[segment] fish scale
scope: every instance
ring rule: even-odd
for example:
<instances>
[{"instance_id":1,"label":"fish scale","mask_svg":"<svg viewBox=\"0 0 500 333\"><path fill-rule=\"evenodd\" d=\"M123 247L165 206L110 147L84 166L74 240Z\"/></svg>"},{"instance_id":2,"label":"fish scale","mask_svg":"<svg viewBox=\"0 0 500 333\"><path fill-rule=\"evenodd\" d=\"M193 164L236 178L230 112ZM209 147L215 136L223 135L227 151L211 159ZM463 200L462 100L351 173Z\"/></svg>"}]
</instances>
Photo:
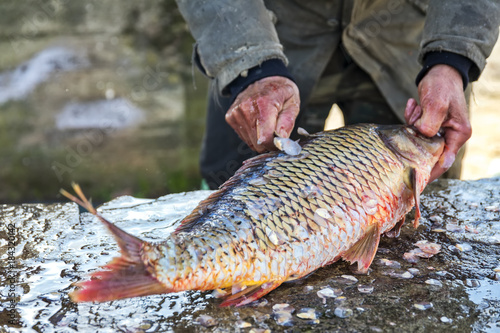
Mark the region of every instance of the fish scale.
<instances>
[{"instance_id":1,"label":"fish scale","mask_svg":"<svg viewBox=\"0 0 500 333\"><path fill-rule=\"evenodd\" d=\"M381 234L392 229L414 205L443 149L443 138L426 138L405 126L387 127L370 124L363 124L310 135L304 141L298 155L288 155L284 152L266 153L249 160L216 192L203 201L181 223L178 229L160 244L148 243L126 233L101 217L85 198L78 187L74 187L80 199L65 193L69 198L81 204L98 216L114 235L123 255L113 260L106 271L95 273L93 279L77 284L80 288L71 294L74 301L107 301L121 298L194 289L199 290L218 290L218 295L226 298L221 305L243 305L262 297L285 281L303 277L320 267L342 258L358 265L359 272L367 272L375 254Z\"/></svg>"}]
</instances>

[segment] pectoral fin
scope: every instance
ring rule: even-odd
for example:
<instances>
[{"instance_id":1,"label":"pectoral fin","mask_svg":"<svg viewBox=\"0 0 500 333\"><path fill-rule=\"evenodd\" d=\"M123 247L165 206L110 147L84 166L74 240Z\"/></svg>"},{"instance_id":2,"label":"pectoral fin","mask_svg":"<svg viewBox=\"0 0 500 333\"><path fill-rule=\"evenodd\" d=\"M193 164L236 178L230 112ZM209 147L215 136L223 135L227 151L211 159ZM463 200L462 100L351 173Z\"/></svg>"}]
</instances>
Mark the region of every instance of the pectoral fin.
<instances>
[{"instance_id":1,"label":"pectoral fin","mask_svg":"<svg viewBox=\"0 0 500 333\"><path fill-rule=\"evenodd\" d=\"M385 233L386 236L390 238L394 238L399 237L400 233L400 231L405 221L405 216L403 216L403 218L398 222L396 224L391 230Z\"/></svg>"},{"instance_id":2,"label":"pectoral fin","mask_svg":"<svg viewBox=\"0 0 500 333\"><path fill-rule=\"evenodd\" d=\"M349 250L345 252L342 258L352 263L357 262L358 264L358 271L361 273L367 273L368 269L372 262L376 253L380 239L380 229L377 223L376 223L369 226L364 236L353 245Z\"/></svg>"},{"instance_id":3,"label":"pectoral fin","mask_svg":"<svg viewBox=\"0 0 500 333\"><path fill-rule=\"evenodd\" d=\"M421 216L420 207L420 198L419 200L421 190L419 186L420 180L420 176L418 172L417 172L415 168L408 168L408 169L405 179L405 183L409 189L413 192L415 204L415 217L413 223L414 228L417 228L419 224L419 219Z\"/></svg>"}]
</instances>

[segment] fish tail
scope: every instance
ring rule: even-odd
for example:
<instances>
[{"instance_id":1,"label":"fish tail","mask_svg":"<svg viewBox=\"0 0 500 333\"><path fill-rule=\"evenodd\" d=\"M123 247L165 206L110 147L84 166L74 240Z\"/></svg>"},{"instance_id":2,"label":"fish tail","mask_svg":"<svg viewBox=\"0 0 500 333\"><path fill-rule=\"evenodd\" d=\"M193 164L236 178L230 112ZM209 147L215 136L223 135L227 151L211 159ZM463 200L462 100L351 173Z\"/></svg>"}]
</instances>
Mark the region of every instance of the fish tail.
<instances>
[{"instance_id":1,"label":"fish tail","mask_svg":"<svg viewBox=\"0 0 500 333\"><path fill-rule=\"evenodd\" d=\"M120 249L121 256L112 259L108 264L104 266L105 270L99 271L92 274L89 281L79 282L74 285L80 288L70 293L70 298L75 302L83 302L90 301L103 302L126 298L156 294L169 292L169 290L151 274L141 256L142 249L146 243L140 239L127 233L108 221L98 213L88 199L86 198L78 185L73 183L72 186L78 197L73 196L65 190L61 190L61 194L85 208L99 219L108 229L112 234L117 242Z\"/></svg>"}]
</instances>

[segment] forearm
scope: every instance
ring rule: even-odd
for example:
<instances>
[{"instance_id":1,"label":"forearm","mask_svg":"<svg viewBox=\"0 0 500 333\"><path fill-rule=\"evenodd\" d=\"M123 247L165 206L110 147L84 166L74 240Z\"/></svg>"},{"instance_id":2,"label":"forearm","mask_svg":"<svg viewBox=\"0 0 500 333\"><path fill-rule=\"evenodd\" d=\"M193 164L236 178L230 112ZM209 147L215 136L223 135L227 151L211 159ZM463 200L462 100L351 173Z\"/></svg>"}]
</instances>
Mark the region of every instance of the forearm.
<instances>
[{"instance_id":1,"label":"forearm","mask_svg":"<svg viewBox=\"0 0 500 333\"><path fill-rule=\"evenodd\" d=\"M257 66L267 59L279 59L286 64L287 60L283 53L281 44L280 44L269 12L262 1L234 0L202 1L198 0L177 0L178 7L187 22L196 41L194 56L200 68L207 76L216 80L219 93L223 90L227 85L247 70Z\"/></svg>"},{"instance_id":2,"label":"forearm","mask_svg":"<svg viewBox=\"0 0 500 333\"><path fill-rule=\"evenodd\" d=\"M498 36L498 29L500 22L500 5L498 1L486 0L479 0L474 2L451 0L444 1L430 0L428 8L419 57L420 62L425 66L426 55L437 52L449 52L463 57L471 61L467 74L468 81L476 81L485 66L486 59L490 54ZM456 68L453 64L443 61L438 63L452 65L460 72L460 68Z\"/></svg>"}]
</instances>

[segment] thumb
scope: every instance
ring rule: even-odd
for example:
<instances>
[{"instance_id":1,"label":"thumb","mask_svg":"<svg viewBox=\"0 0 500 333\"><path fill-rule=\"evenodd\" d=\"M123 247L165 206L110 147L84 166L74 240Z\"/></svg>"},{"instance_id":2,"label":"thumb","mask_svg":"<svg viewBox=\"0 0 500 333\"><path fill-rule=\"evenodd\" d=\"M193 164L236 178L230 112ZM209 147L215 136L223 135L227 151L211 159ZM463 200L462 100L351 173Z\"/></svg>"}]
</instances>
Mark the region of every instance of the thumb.
<instances>
[{"instance_id":1,"label":"thumb","mask_svg":"<svg viewBox=\"0 0 500 333\"><path fill-rule=\"evenodd\" d=\"M420 133L428 137L431 137L437 134L448 113L449 103L438 96L438 93L433 91L427 90L425 86L421 88L423 91L421 95L421 106L422 112L421 116L414 124Z\"/></svg>"}]
</instances>

